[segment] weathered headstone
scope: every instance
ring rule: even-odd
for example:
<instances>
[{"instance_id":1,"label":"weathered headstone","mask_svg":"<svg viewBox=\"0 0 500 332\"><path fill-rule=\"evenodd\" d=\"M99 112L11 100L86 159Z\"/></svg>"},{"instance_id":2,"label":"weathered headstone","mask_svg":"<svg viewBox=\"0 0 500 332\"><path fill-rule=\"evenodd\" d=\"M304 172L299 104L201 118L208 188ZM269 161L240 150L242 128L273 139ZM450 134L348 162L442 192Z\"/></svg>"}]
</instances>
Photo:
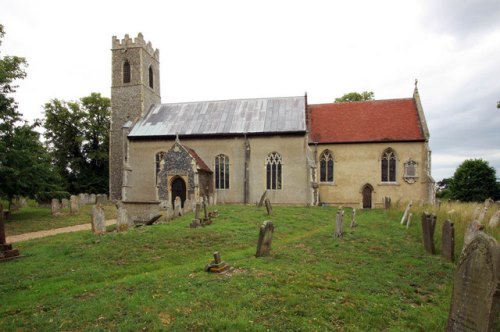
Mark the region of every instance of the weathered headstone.
<instances>
[{"instance_id":1,"label":"weathered headstone","mask_svg":"<svg viewBox=\"0 0 500 332\"><path fill-rule=\"evenodd\" d=\"M106 231L105 216L104 211L100 205L101 204L97 204L93 206L92 211L92 216L91 220L92 226L92 230L94 234L102 234L106 233Z\"/></svg>"},{"instance_id":2,"label":"weathered headstone","mask_svg":"<svg viewBox=\"0 0 500 332\"><path fill-rule=\"evenodd\" d=\"M477 220L478 220L479 223L482 223L488 210L487 206L486 208L485 206L481 211L479 215Z\"/></svg>"},{"instance_id":3,"label":"weathered headstone","mask_svg":"<svg viewBox=\"0 0 500 332\"><path fill-rule=\"evenodd\" d=\"M273 214L272 205L269 199L267 198L266 197L265 202L266 210L268 215L272 215Z\"/></svg>"},{"instance_id":4,"label":"weathered headstone","mask_svg":"<svg viewBox=\"0 0 500 332\"><path fill-rule=\"evenodd\" d=\"M67 209L69 206L69 200L67 198L63 198L62 200L61 198L61 208L63 209Z\"/></svg>"},{"instance_id":5,"label":"weathered headstone","mask_svg":"<svg viewBox=\"0 0 500 332\"><path fill-rule=\"evenodd\" d=\"M442 256L449 261L453 262L454 260L455 235L454 225L450 220L446 220L443 224L442 229Z\"/></svg>"},{"instance_id":6,"label":"weathered headstone","mask_svg":"<svg viewBox=\"0 0 500 332\"><path fill-rule=\"evenodd\" d=\"M97 200L96 194L90 194L89 197L89 204L96 204L96 198Z\"/></svg>"},{"instance_id":7,"label":"weathered headstone","mask_svg":"<svg viewBox=\"0 0 500 332\"><path fill-rule=\"evenodd\" d=\"M422 216L422 221L421 219L422 225L423 238L424 246L426 251L431 254L435 254L434 240L433 236L434 236L435 227L436 223L436 216L431 214L423 213Z\"/></svg>"},{"instance_id":8,"label":"weathered headstone","mask_svg":"<svg viewBox=\"0 0 500 332\"><path fill-rule=\"evenodd\" d=\"M391 208L391 198L386 196L383 199L383 205L385 210L387 210Z\"/></svg>"},{"instance_id":9,"label":"weathered headstone","mask_svg":"<svg viewBox=\"0 0 500 332\"><path fill-rule=\"evenodd\" d=\"M407 219L406 225L407 229L409 229L413 215L414 214L410 212Z\"/></svg>"},{"instance_id":10,"label":"weathered headstone","mask_svg":"<svg viewBox=\"0 0 500 332\"><path fill-rule=\"evenodd\" d=\"M337 212L336 217L336 222L335 227L334 238L342 238L343 236L343 219L344 211L341 209L340 208Z\"/></svg>"},{"instance_id":11,"label":"weathered headstone","mask_svg":"<svg viewBox=\"0 0 500 332\"><path fill-rule=\"evenodd\" d=\"M117 201L116 203L117 211L117 231L121 232L122 231L126 231L130 228L134 227L134 223L133 222L128 216L127 210L124 205L121 201Z\"/></svg>"},{"instance_id":12,"label":"weathered headstone","mask_svg":"<svg viewBox=\"0 0 500 332\"><path fill-rule=\"evenodd\" d=\"M463 247L463 251L472 240L484 227L484 226L480 224L477 220L473 220L468 226L465 231Z\"/></svg>"},{"instance_id":13,"label":"weathered headstone","mask_svg":"<svg viewBox=\"0 0 500 332\"><path fill-rule=\"evenodd\" d=\"M481 212L481 208L480 207L476 207L473 213L472 220L477 220L477 219L479 216Z\"/></svg>"},{"instance_id":14,"label":"weathered headstone","mask_svg":"<svg viewBox=\"0 0 500 332\"><path fill-rule=\"evenodd\" d=\"M448 319L447 327L447 331L498 331L500 311L500 249L498 243L491 237L480 231L467 246L462 253L453 278L453 287L451 303Z\"/></svg>"},{"instance_id":15,"label":"weathered headstone","mask_svg":"<svg viewBox=\"0 0 500 332\"><path fill-rule=\"evenodd\" d=\"M401 224L404 225L405 225L412 206L412 201L410 201L407 206L404 212L403 216L401 220Z\"/></svg>"},{"instance_id":16,"label":"weathered headstone","mask_svg":"<svg viewBox=\"0 0 500 332\"><path fill-rule=\"evenodd\" d=\"M274 228L272 221L268 220L261 225L259 231L259 235L256 254L255 256L258 257L266 256L270 254L272 239Z\"/></svg>"},{"instance_id":17,"label":"weathered headstone","mask_svg":"<svg viewBox=\"0 0 500 332\"><path fill-rule=\"evenodd\" d=\"M489 221L489 222L488 226L494 228L498 226L500 222L500 210L497 210L492 216Z\"/></svg>"},{"instance_id":18,"label":"weathered headstone","mask_svg":"<svg viewBox=\"0 0 500 332\"><path fill-rule=\"evenodd\" d=\"M203 206L204 216L201 223L203 227L204 226L212 224L212 220L211 220L209 211L208 210L208 205L206 200L204 200L202 204Z\"/></svg>"},{"instance_id":19,"label":"weathered headstone","mask_svg":"<svg viewBox=\"0 0 500 332\"><path fill-rule=\"evenodd\" d=\"M73 195L71 195L70 198L70 212L71 214L75 214L79 212L79 199L77 196Z\"/></svg>"},{"instance_id":20,"label":"weathered headstone","mask_svg":"<svg viewBox=\"0 0 500 332\"><path fill-rule=\"evenodd\" d=\"M356 218L356 209L353 209L352 212L352 217L350 225L351 228L358 226L357 225L355 218Z\"/></svg>"},{"instance_id":21,"label":"weathered headstone","mask_svg":"<svg viewBox=\"0 0 500 332\"><path fill-rule=\"evenodd\" d=\"M262 207L264 204L265 200L267 197L267 191L268 190L264 191L262 195L258 204L258 207Z\"/></svg>"},{"instance_id":22,"label":"weathered headstone","mask_svg":"<svg viewBox=\"0 0 500 332\"><path fill-rule=\"evenodd\" d=\"M190 225L191 228L196 228L202 226L200 216L201 205L198 203L197 202L195 209L195 216Z\"/></svg>"},{"instance_id":23,"label":"weathered headstone","mask_svg":"<svg viewBox=\"0 0 500 332\"><path fill-rule=\"evenodd\" d=\"M86 205L90 204L90 195L87 193L82 194L84 195L84 203L82 204Z\"/></svg>"},{"instance_id":24,"label":"weathered headstone","mask_svg":"<svg viewBox=\"0 0 500 332\"><path fill-rule=\"evenodd\" d=\"M19 256L19 250L17 249L13 249L11 244L6 243L6 237L4 224L3 217L3 206L0 202L0 261L2 261L15 258Z\"/></svg>"},{"instance_id":25,"label":"weathered headstone","mask_svg":"<svg viewBox=\"0 0 500 332\"><path fill-rule=\"evenodd\" d=\"M217 273L221 273L227 271L230 267L230 266L221 260L219 252L214 252L213 257L215 258L214 259L211 263L206 266L205 267L205 271L208 272Z\"/></svg>"},{"instance_id":26,"label":"weathered headstone","mask_svg":"<svg viewBox=\"0 0 500 332\"><path fill-rule=\"evenodd\" d=\"M55 198L54 197L51 201L51 215L54 216L60 215L60 211L59 213L60 208L60 204L59 199Z\"/></svg>"},{"instance_id":27,"label":"weathered headstone","mask_svg":"<svg viewBox=\"0 0 500 332\"><path fill-rule=\"evenodd\" d=\"M175 199L174 204L174 211L175 217L178 217L183 215L182 212L181 203L181 199L178 195Z\"/></svg>"},{"instance_id":28,"label":"weathered headstone","mask_svg":"<svg viewBox=\"0 0 500 332\"><path fill-rule=\"evenodd\" d=\"M487 199L486 199L484 203L484 207L489 208L491 207L494 202L493 199L489 198Z\"/></svg>"}]
</instances>

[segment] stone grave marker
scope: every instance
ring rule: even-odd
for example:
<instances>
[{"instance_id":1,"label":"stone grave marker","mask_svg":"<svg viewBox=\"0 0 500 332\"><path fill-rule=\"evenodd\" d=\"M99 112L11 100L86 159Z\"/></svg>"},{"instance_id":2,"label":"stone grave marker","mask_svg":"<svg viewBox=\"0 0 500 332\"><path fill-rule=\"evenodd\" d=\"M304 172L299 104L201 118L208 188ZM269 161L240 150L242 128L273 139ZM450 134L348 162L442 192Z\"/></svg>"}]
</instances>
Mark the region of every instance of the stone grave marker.
<instances>
[{"instance_id":1,"label":"stone grave marker","mask_svg":"<svg viewBox=\"0 0 500 332\"><path fill-rule=\"evenodd\" d=\"M259 235L256 254L255 256L258 257L266 256L270 254L271 246L272 242L272 238L274 230L274 226L272 222L273 221L267 220L260 226Z\"/></svg>"},{"instance_id":2,"label":"stone grave marker","mask_svg":"<svg viewBox=\"0 0 500 332\"><path fill-rule=\"evenodd\" d=\"M268 215L272 215L273 214L272 205L269 199L267 197L265 200L265 204L267 212Z\"/></svg>"},{"instance_id":3,"label":"stone grave marker","mask_svg":"<svg viewBox=\"0 0 500 332\"><path fill-rule=\"evenodd\" d=\"M227 271L230 267L230 266L221 260L220 253L217 251L213 253L214 260L209 264L205 267L205 271L208 272L217 273L221 273Z\"/></svg>"},{"instance_id":4,"label":"stone grave marker","mask_svg":"<svg viewBox=\"0 0 500 332\"><path fill-rule=\"evenodd\" d=\"M478 220L479 223L482 223L488 210L487 206L486 208L485 206L481 211L479 215L477 220Z\"/></svg>"},{"instance_id":5,"label":"stone grave marker","mask_svg":"<svg viewBox=\"0 0 500 332\"><path fill-rule=\"evenodd\" d=\"M351 228L358 226L357 225L355 218L356 218L356 209L353 209L352 212L352 217L350 225Z\"/></svg>"},{"instance_id":6,"label":"stone grave marker","mask_svg":"<svg viewBox=\"0 0 500 332\"><path fill-rule=\"evenodd\" d=\"M258 207L262 207L264 204L265 200L267 197L267 191L268 190L264 191L262 195L258 204Z\"/></svg>"},{"instance_id":7,"label":"stone grave marker","mask_svg":"<svg viewBox=\"0 0 500 332\"><path fill-rule=\"evenodd\" d=\"M403 216L401 220L401 224L404 225L406 224L408 216L410 212L410 210L412 206L412 201L410 201L407 206L404 212Z\"/></svg>"},{"instance_id":8,"label":"stone grave marker","mask_svg":"<svg viewBox=\"0 0 500 332\"><path fill-rule=\"evenodd\" d=\"M484 227L484 226L480 224L477 220L473 220L468 226L465 231L463 247L464 251L466 247L472 240Z\"/></svg>"},{"instance_id":9,"label":"stone grave marker","mask_svg":"<svg viewBox=\"0 0 500 332\"><path fill-rule=\"evenodd\" d=\"M97 198L96 194L90 194L89 197L89 204L96 204L96 200Z\"/></svg>"},{"instance_id":10,"label":"stone grave marker","mask_svg":"<svg viewBox=\"0 0 500 332\"><path fill-rule=\"evenodd\" d=\"M444 258L452 263L454 260L455 235L454 224L450 220L446 220L442 227L442 248L441 253Z\"/></svg>"},{"instance_id":11,"label":"stone grave marker","mask_svg":"<svg viewBox=\"0 0 500 332\"><path fill-rule=\"evenodd\" d=\"M336 217L336 222L335 227L334 238L342 238L343 236L343 219L344 211L341 209L340 208L337 212Z\"/></svg>"},{"instance_id":12,"label":"stone grave marker","mask_svg":"<svg viewBox=\"0 0 500 332\"><path fill-rule=\"evenodd\" d=\"M174 204L174 211L175 217L177 217L182 216L181 199L178 195L175 199Z\"/></svg>"},{"instance_id":13,"label":"stone grave marker","mask_svg":"<svg viewBox=\"0 0 500 332\"><path fill-rule=\"evenodd\" d=\"M492 216L489 221L489 227L495 228L496 227L497 227L500 222L500 210L497 210Z\"/></svg>"},{"instance_id":14,"label":"stone grave marker","mask_svg":"<svg viewBox=\"0 0 500 332\"><path fill-rule=\"evenodd\" d=\"M434 240L433 236L434 236L435 227L436 223L436 216L431 214L423 213L421 223L422 221L422 227L424 247L427 252L431 254L435 254Z\"/></svg>"},{"instance_id":15,"label":"stone grave marker","mask_svg":"<svg viewBox=\"0 0 500 332\"><path fill-rule=\"evenodd\" d=\"M383 205L385 210L387 210L391 208L391 198L386 196L383 199Z\"/></svg>"},{"instance_id":16,"label":"stone grave marker","mask_svg":"<svg viewBox=\"0 0 500 332\"><path fill-rule=\"evenodd\" d=\"M62 200L61 198L61 208L63 209L67 209L69 206L69 200L67 198L63 198Z\"/></svg>"},{"instance_id":17,"label":"stone grave marker","mask_svg":"<svg viewBox=\"0 0 500 332\"><path fill-rule=\"evenodd\" d=\"M212 224L212 220L210 219L210 215L208 209L208 205L206 200L204 200L202 204L203 206L204 216L202 222L202 226L208 225Z\"/></svg>"},{"instance_id":18,"label":"stone grave marker","mask_svg":"<svg viewBox=\"0 0 500 332\"><path fill-rule=\"evenodd\" d=\"M489 208L491 207L494 202L492 198L487 198L489 199L486 199L484 203L484 207Z\"/></svg>"},{"instance_id":19,"label":"stone grave marker","mask_svg":"<svg viewBox=\"0 0 500 332\"><path fill-rule=\"evenodd\" d=\"M79 199L77 196L73 195L71 195L70 198L70 212L71 214L75 214L79 212Z\"/></svg>"},{"instance_id":20,"label":"stone grave marker","mask_svg":"<svg viewBox=\"0 0 500 332\"><path fill-rule=\"evenodd\" d=\"M407 219L406 225L407 229L409 229L413 215L414 214L410 212Z\"/></svg>"},{"instance_id":21,"label":"stone grave marker","mask_svg":"<svg viewBox=\"0 0 500 332\"><path fill-rule=\"evenodd\" d=\"M481 212L481 208L480 207L476 207L473 213L472 220L477 220L477 219L479 216Z\"/></svg>"},{"instance_id":22,"label":"stone grave marker","mask_svg":"<svg viewBox=\"0 0 500 332\"><path fill-rule=\"evenodd\" d=\"M132 228L135 226L132 220L128 217L128 213L127 210L124 205L121 201L117 201L116 203L117 211L117 231L122 232L122 231L126 231L130 228Z\"/></svg>"},{"instance_id":23,"label":"stone grave marker","mask_svg":"<svg viewBox=\"0 0 500 332\"><path fill-rule=\"evenodd\" d=\"M97 204L93 206L92 211L91 221L92 225L92 230L94 234L102 234L106 233L105 215L103 210L100 204Z\"/></svg>"},{"instance_id":24,"label":"stone grave marker","mask_svg":"<svg viewBox=\"0 0 500 332\"><path fill-rule=\"evenodd\" d=\"M196 228L202 226L200 217L200 213L201 207L200 203L196 203L195 212L195 216L190 225L191 228Z\"/></svg>"},{"instance_id":25,"label":"stone grave marker","mask_svg":"<svg viewBox=\"0 0 500 332\"><path fill-rule=\"evenodd\" d=\"M462 253L453 278L453 287L451 303L447 325L447 331L498 331L500 311L500 249L498 244L495 239L487 235L482 232L478 232Z\"/></svg>"},{"instance_id":26,"label":"stone grave marker","mask_svg":"<svg viewBox=\"0 0 500 332\"><path fill-rule=\"evenodd\" d=\"M19 257L19 250L17 249L13 249L11 244L6 243L6 236L3 217L3 206L0 202L0 261L3 261Z\"/></svg>"},{"instance_id":27,"label":"stone grave marker","mask_svg":"<svg viewBox=\"0 0 500 332\"><path fill-rule=\"evenodd\" d=\"M52 216L56 216L60 215L60 204L59 199L55 198L54 197L51 201L51 214Z\"/></svg>"}]
</instances>

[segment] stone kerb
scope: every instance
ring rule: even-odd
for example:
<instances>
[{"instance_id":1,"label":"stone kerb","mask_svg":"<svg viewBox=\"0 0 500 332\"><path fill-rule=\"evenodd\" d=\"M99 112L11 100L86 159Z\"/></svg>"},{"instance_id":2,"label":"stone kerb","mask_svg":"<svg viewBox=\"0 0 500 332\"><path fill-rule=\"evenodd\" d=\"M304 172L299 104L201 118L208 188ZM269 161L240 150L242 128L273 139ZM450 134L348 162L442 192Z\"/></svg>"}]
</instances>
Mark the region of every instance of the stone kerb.
<instances>
[{"instance_id":1,"label":"stone kerb","mask_svg":"<svg viewBox=\"0 0 500 332\"><path fill-rule=\"evenodd\" d=\"M498 244L495 239L482 232L478 232L462 253L453 278L453 286L452 297L448 319L447 327L447 331L496 331L500 313L500 249Z\"/></svg>"}]
</instances>

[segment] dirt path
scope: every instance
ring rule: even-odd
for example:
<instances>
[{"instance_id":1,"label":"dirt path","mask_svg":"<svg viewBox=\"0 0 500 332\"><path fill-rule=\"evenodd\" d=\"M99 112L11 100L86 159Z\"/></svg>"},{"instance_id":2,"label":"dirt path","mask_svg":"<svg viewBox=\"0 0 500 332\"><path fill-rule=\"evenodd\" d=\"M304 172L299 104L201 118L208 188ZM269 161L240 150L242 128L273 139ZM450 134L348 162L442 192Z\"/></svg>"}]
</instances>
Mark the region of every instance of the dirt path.
<instances>
[{"instance_id":1,"label":"dirt path","mask_svg":"<svg viewBox=\"0 0 500 332\"><path fill-rule=\"evenodd\" d=\"M74 232L85 230L91 230L91 223L87 223L73 226L66 227L40 231L21 234L7 237L6 240L7 243L12 243L50 236L63 233ZM116 218L111 220L106 220L106 226L116 224Z\"/></svg>"}]
</instances>

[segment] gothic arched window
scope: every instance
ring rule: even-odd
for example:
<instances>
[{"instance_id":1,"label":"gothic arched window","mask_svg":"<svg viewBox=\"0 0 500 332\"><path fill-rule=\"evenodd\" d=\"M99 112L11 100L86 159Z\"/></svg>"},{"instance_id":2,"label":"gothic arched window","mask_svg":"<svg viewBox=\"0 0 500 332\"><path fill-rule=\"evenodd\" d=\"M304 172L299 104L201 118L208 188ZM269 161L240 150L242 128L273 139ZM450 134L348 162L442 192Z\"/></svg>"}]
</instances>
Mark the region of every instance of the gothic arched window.
<instances>
[{"instance_id":1,"label":"gothic arched window","mask_svg":"<svg viewBox=\"0 0 500 332\"><path fill-rule=\"evenodd\" d=\"M153 71L152 66L149 66L148 75L149 73L149 87L152 88L154 87L153 75Z\"/></svg>"},{"instance_id":2,"label":"gothic arched window","mask_svg":"<svg viewBox=\"0 0 500 332\"><path fill-rule=\"evenodd\" d=\"M276 152L272 152L267 156L266 161L266 187L269 191L270 189L274 190L282 190L282 158L280 154Z\"/></svg>"},{"instance_id":3,"label":"gothic arched window","mask_svg":"<svg viewBox=\"0 0 500 332\"><path fill-rule=\"evenodd\" d=\"M126 60L123 65L123 83L130 83L131 79L131 70L130 63Z\"/></svg>"},{"instance_id":4,"label":"gothic arched window","mask_svg":"<svg viewBox=\"0 0 500 332\"><path fill-rule=\"evenodd\" d=\"M215 185L216 189L229 189L229 157L223 154L221 154L215 157Z\"/></svg>"},{"instance_id":5,"label":"gothic arched window","mask_svg":"<svg viewBox=\"0 0 500 332\"><path fill-rule=\"evenodd\" d=\"M396 182L396 158L395 153L390 147L383 152L381 162L381 181L384 182Z\"/></svg>"},{"instance_id":6,"label":"gothic arched window","mask_svg":"<svg viewBox=\"0 0 500 332\"><path fill-rule=\"evenodd\" d=\"M333 156L330 150L324 150L320 156L320 182L333 182L334 180L333 171L334 173L334 165Z\"/></svg>"}]
</instances>

